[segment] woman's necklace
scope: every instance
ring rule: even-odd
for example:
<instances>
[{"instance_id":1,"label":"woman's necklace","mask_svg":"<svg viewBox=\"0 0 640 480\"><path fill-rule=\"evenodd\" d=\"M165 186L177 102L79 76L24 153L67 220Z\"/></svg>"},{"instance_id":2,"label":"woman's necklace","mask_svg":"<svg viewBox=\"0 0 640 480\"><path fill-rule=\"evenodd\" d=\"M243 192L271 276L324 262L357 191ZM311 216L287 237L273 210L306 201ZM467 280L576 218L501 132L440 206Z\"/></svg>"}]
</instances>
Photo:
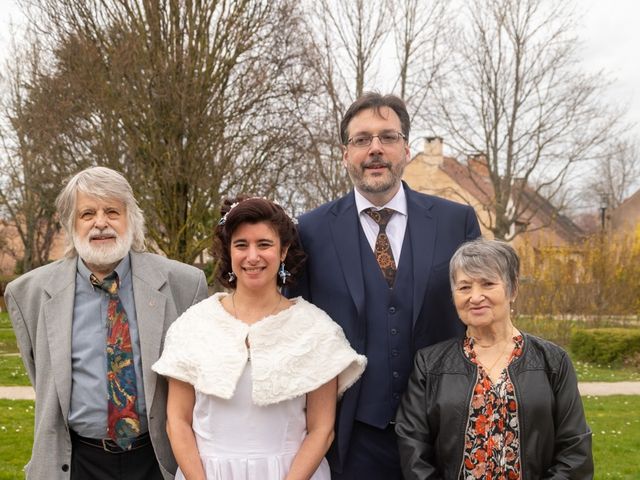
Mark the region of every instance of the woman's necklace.
<instances>
[{"instance_id":1,"label":"woman's necklace","mask_svg":"<svg viewBox=\"0 0 640 480\"><path fill-rule=\"evenodd\" d=\"M486 367L482 362L480 362L483 367L486 371L489 376L492 371L499 361L500 359L504 358L504 357L512 343L512 341L514 334L514 327L512 327L511 335L505 344L505 347L501 350L499 354L490 366ZM474 345L483 346L476 343L474 338ZM486 346L482 348L487 348Z\"/></svg>"},{"instance_id":2,"label":"woman's necklace","mask_svg":"<svg viewBox=\"0 0 640 480\"><path fill-rule=\"evenodd\" d=\"M507 352L509 347L511 346L511 342L507 341L504 348L503 349L497 357L495 361L488 367L486 371L490 376L490 373L497 364L500 359L505 357L504 356Z\"/></svg>"},{"instance_id":3,"label":"woman's necklace","mask_svg":"<svg viewBox=\"0 0 640 480\"><path fill-rule=\"evenodd\" d=\"M278 299L276 304L274 308L268 314L258 317L255 321L259 320L266 317L267 316L273 315L278 309L281 303L282 299L283 298L281 294L278 294ZM231 295L232 304L234 317L238 319L243 319L239 316L238 311L235 302L235 292L236 294L235 290Z\"/></svg>"}]
</instances>

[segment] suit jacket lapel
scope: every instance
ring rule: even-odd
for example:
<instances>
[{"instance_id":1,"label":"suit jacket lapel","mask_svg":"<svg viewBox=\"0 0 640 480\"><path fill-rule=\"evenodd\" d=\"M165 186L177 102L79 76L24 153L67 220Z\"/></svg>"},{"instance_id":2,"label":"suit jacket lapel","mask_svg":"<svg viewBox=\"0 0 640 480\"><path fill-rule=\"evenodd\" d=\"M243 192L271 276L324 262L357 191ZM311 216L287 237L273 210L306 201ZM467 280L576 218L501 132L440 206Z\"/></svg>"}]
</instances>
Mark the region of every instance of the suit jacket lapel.
<instances>
[{"instance_id":1,"label":"suit jacket lapel","mask_svg":"<svg viewBox=\"0 0 640 480\"><path fill-rule=\"evenodd\" d=\"M331 211L334 216L329 223L332 237L342 271L350 293L358 312L359 317L363 316L365 297L363 276L359 243L359 223L353 190L351 193L337 202Z\"/></svg>"},{"instance_id":2,"label":"suit jacket lapel","mask_svg":"<svg viewBox=\"0 0 640 480\"><path fill-rule=\"evenodd\" d=\"M418 196L405 185L408 211L408 226L413 254L413 276L414 280L413 297L413 325L415 325L421 310L428 285L433 259L436 238L437 222L430 212L432 205L426 198Z\"/></svg>"},{"instance_id":3,"label":"suit jacket lapel","mask_svg":"<svg viewBox=\"0 0 640 480\"><path fill-rule=\"evenodd\" d=\"M147 410L151 410L156 384L156 376L149 367L159 358L164 332L167 297L161 292L161 288L166 284L167 280L163 274L154 269L144 254L130 252L134 299L140 342L140 347L143 369L143 377Z\"/></svg>"},{"instance_id":4,"label":"suit jacket lapel","mask_svg":"<svg viewBox=\"0 0 640 480\"><path fill-rule=\"evenodd\" d=\"M44 303L43 310L51 361L51 365L62 413L66 423L70 407L72 377L71 354L71 336L75 294L75 282L77 266L77 257L64 260L52 274L44 286L44 290L51 297Z\"/></svg>"}]
</instances>

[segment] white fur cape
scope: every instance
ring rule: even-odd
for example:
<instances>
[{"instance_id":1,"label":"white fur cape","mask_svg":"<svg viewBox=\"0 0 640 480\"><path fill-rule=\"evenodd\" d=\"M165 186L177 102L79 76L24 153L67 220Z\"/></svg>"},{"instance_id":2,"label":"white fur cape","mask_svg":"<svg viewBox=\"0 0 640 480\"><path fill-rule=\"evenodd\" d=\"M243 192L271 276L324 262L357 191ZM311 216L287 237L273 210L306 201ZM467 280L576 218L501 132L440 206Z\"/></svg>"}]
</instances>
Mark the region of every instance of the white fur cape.
<instances>
[{"instance_id":1,"label":"white fur cape","mask_svg":"<svg viewBox=\"0 0 640 480\"><path fill-rule=\"evenodd\" d=\"M232 398L238 381L249 358L249 351L244 340L249 340L252 375L252 400L257 405L268 405L300 396L314 390L333 378L338 376L338 395L342 395L361 375L366 365L366 357L358 354L351 348L340 326L331 320L325 312L301 298L293 299L294 305L283 311L265 318L252 325L244 323L227 312L219 302L227 293L218 293L190 308L173 323L167 332L163 354L151 368L159 374L190 383L197 391L226 399Z\"/></svg>"}]
</instances>

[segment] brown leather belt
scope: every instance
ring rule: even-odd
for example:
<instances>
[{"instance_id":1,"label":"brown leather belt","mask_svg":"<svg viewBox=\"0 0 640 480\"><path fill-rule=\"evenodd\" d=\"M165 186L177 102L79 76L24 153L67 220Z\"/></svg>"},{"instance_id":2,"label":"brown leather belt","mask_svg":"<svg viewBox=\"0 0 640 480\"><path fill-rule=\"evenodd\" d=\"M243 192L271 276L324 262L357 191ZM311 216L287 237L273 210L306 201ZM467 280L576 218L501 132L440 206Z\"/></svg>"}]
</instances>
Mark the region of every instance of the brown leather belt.
<instances>
[{"instance_id":1,"label":"brown leather belt","mask_svg":"<svg viewBox=\"0 0 640 480\"><path fill-rule=\"evenodd\" d=\"M71 429L70 433L72 441L76 441L86 445L101 449L109 453L113 453L115 454L128 452L151 444L151 440L148 432L140 435L136 437L127 449L121 448L116 442L109 438L105 439L95 439L81 436Z\"/></svg>"}]
</instances>

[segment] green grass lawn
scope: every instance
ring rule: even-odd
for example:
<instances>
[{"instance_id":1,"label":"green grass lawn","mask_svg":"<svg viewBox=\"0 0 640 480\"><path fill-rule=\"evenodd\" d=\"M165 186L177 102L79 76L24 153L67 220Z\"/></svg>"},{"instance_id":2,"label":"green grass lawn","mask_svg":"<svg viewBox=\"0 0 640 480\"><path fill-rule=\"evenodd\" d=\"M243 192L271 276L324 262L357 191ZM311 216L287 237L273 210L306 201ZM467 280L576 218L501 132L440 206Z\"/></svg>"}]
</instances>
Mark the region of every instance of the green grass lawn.
<instances>
[{"instance_id":1,"label":"green grass lawn","mask_svg":"<svg viewBox=\"0 0 640 480\"><path fill-rule=\"evenodd\" d=\"M20 358L16 353L18 353L15 336L7 313L3 311L0 315L0 385L7 386L26 386L30 385L29 380Z\"/></svg>"},{"instance_id":2,"label":"green grass lawn","mask_svg":"<svg viewBox=\"0 0 640 480\"><path fill-rule=\"evenodd\" d=\"M0 354L5 353L17 353L18 351L15 336L13 332L12 326L9 319L8 313L4 312L0 312Z\"/></svg>"},{"instance_id":3,"label":"green grass lawn","mask_svg":"<svg viewBox=\"0 0 640 480\"><path fill-rule=\"evenodd\" d=\"M19 351L17 345L15 336L12 328L11 327L7 328L0 328L0 353L18 353Z\"/></svg>"},{"instance_id":4,"label":"green grass lawn","mask_svg":"<svg viewBox=\"0 0 640 480\"><path fill-rule=\"evenodd\" d=\"M573 361L574 366L577 374L578 380L582 382L608 382L631 381L640 381L640 370L629 368L614 368L609 365L598 365L590 363L577 361Z\"/></svg>"},{"instance_id":5,"label":"green grass lawn","mask_svg":"<svg viewBox=\"0 0 640 480\"><path fill-rule=\"evenodd\" d=\"M593 439L593 448L595 467L595 479L605 479L636 480L640 477L640 396L625 396L591 397L582 397L588 422L594 434Z\"/></svg>"},{"instance_id":6,"label":"green grass lawn","mask_svg":"<svg viewBox=\"0 0 640 480\"><path fill-rule=\"evenodd\" d=\"M7 356L5 355L0 355L0 385L5 386L29 386L30 382L23 365L21 358L16 355Z\"/></svg>"},{"instance_id":7,"label":"green grass lawn","mask_svg":"<svg viewBox=\"0 0 640 480\"><path fill-rule=\"evenodd\" d=\"M22 470L30 457L32 444L34 417L34 402L24 400L0 400L0 480L15 480L24 477Z\"/></svg>"},{"instance_id":8,"label":"green grass lawn","mask_svg":"<svg viewBox=\"0 0 640 480\"><path fill-rule=\"evenodd\" d=\"M583 397L587 420L593 431L593 449L595 465L595 479L637 480L640 462L640 396L612 396L610 397ZM22 469L30 457L32 441L34 413L32 401L0 400L0 480L11 480L22 478Z\"/></svg>"}]
</instances>

